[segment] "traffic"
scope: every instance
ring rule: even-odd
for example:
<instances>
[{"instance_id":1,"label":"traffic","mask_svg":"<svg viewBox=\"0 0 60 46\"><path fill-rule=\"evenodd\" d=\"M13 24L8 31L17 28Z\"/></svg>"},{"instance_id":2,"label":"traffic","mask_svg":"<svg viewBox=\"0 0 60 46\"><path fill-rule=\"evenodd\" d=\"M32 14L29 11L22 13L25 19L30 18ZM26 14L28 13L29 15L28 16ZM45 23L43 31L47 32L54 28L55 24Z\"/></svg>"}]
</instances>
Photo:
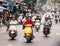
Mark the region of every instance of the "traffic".
<instances>
[{"instance_id":1,"label":"traffic","mask_svg":"<svg viewBox=\"0 0 60 46\"><path fill-rule=\"evenodd\" d=\"M1 45L0 46L21 46L19 45L24 46L46 46L44 45L49 46L58 46L54 44L59 44L56 42L60 42L60 36L59 38L60 34L60 30L59 32L60 28L60 8L58 4L55 4L55 2L48 0L45 2L46 1L42 2L44 1L39 2L39 0L35 0L34 2L34 0L28 1L29 0L25 1L26 0L19 2L21 3L14 1L10 2L12 1L0 1L0 43Z\"/></svg>"}]
</instances>

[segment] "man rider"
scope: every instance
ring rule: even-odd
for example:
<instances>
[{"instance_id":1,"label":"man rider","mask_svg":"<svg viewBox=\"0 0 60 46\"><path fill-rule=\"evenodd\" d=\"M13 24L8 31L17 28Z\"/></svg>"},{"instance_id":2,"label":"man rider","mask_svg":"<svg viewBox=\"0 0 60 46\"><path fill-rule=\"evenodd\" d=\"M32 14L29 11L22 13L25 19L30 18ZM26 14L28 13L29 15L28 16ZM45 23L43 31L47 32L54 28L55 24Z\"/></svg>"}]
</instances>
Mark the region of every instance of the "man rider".
<instances>
[{"instance_id":1,"label":"man rider","mask_svg":"<svg viewBox=\"0 0 60 46\"><path fill-rule=\"evenodd\" d=\"M49 27L50 28L49 24L51 23L49 22L47 17L45 17L44 28L45 31L45 28L48 28L48 30L50 30Z\"/></svg>"},{"instance_id":2,"label":"man rider","mask_svg":"<svg viewBox=\"0 0 60 46\"><path fill-rule=\"evenodd\" d=\"M18 24L18 20L17 22L16 18L14 18L11 20L10 21L7 27L7 31L6 32L9 30L10 24Z\"/></svg>"}]
</instances>

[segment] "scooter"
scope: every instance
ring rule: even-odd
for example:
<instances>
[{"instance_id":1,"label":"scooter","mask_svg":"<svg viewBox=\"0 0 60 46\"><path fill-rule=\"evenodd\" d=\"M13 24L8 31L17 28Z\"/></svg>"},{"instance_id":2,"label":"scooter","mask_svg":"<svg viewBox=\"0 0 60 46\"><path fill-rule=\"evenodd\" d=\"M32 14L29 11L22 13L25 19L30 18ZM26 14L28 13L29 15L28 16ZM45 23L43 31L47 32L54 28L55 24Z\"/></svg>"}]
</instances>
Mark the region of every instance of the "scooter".
<instances>
[{"instance_id":1,"label":"scooter","mask_svg":"<svg viewBox=\"0 0 60 46\"><path fill-rule=\"evenodd\" d=\"M25 27L24 31L25 29L24 36L27 41L27 43L31 42L31 41L33 38L33 32L31 26L33 25L28 24L30 25L25 25Z\"/></svg>"},{"instance_id":2,"label":"scooter","mask_svg":"<svg viewBox=\"0 0 60 46\"><path fill-rule=\"evenodd\" d=\"M43 33L45 36L46 38L50 33L50 27L49 29L48 25L44 25L46 26L43 28Z\"/></svg>"},{"instance_id":3,"label":"scooter","mask_svg":"<svg viewBox=\"0 0 60 46\"><path fill-rule=\"evenodd\" d=\"M59 21L60 23L60 18Z\"/></svg>"},{"instance_id":4,"label":"scooter","mask_svg":"<svg viewBox=\"0 0 60 46\"><path fill-rule=\"evenodd\" d=\"M21 24L23 24L22 17L23 19L23 14L20 14L19 18L18 19L19 24L23 25Z\"/></svg>"},{"instance_id":5,"label":"scooter","mask_svg":"<svg viewBox=\"0 0 60 46\"><path fill-rule=\"evenodd\" d=\"M58 19L55 19L55 23L57 24L58 23Z\"/></svg>"},{"instance_id":6,"label":"scooter","mask_svg":"<svg viewBox=\"0 0 60 46\"><path fill-rule=\"evenodd\" d=\"M17 35L17 30L14 28L17 28L13 25L10 25L9 30L9 35L13 41L14 39Z\"/></svg>"},{"instance_id":7,"label":"scooter","mask_svg":"<svg viewBox=\"0 0 60 46\"><path fill-rule=\"evenodd\" d=\"M52 22L51 20L49 25L50 25L51 28L52 24Z\"/></svg>"},{"instance_id":8,"label":"scooter","mask_svg":"<svg viewBox=\"0 0 60 46\"><path fill-rule=\"evenodd\" d=\"M35 20L35 28L37 32L38 32L38 31L40 28L40 20Z\"/></svg>"}]
</instances>

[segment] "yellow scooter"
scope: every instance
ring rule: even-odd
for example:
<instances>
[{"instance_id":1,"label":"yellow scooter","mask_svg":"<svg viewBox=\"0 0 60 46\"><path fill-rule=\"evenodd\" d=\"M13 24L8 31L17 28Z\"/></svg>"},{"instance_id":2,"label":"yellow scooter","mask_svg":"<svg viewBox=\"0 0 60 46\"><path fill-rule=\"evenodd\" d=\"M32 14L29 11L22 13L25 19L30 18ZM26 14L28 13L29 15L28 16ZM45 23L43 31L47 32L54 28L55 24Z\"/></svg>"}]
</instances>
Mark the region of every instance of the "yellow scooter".
<instances>
[{"instance_id":1,"label":"yellow scooter","mask_svg":"<svg viewBox=\"0 0 60 46\"><path fill-rule=\"evenodd\" d=\"M33 32L31 26L33 25L28 24L24 26L26 27L25 28L24 31L25 29L24 36L27 41L27 43L31 42L31 41L33 38Z\"/></svg>"}]
</instances>

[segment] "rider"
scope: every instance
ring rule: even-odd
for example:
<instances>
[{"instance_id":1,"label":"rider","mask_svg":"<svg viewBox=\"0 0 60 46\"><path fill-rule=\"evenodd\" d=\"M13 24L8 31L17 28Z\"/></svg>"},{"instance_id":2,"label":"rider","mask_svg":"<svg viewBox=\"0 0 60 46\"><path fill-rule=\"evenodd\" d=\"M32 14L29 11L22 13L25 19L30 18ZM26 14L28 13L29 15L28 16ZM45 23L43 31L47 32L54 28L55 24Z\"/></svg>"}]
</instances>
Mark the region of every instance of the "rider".
<instances>
[{"instance_id":1,"label":"rider","mask_svg":"<svg viewBox=\"0 0 60 46\"><path fill-rule=\"evenodd\" d=\"M34 22L32 21L32 17L26 17L26 22L25 20L24 25L31 24L33 28L34 25Z\"/></svg>"},{"instance_id":2,"label":"rider","mask_svg":"<svg viewBox=\"0 0 60 46\"><path fill-rule=\"evenodd\" d=\"M23 29L25 28L25 25L29 24L33 25L31 27L32 29L34 25L34 22L32 21L32 17L28 16L30 17L26 17L26 21L24 22ZM32 30L32 35L33 33L33 29ZM33 36L34 38L34 35Z\"/></svg>"},{"instance_id":3,"label":"rider","mask_svg":"<svg viewBox=\"0 0 60 46\"><path fill-rule=\"evenodd\" d=\"M6 33L8 31L11 24L13 25L14 23L14 25L19 23L18 22L14 17L11 21L10 19L9 26L8 24L7 29Z\"/></svg>"},{"instance_id":4,"label":"rider","mask_svg":"<svg viewBox=\"0 0 60 46\"><path fill-rule=\"evenodd\" d=\"M47 17L45 17L44 28L45 29L46 28L50 28L49 24L51 23L49 22Z\"/></svg>"},{"instance_id":5,"label":"rider","mask_svg":"<svg viewBox=\"0 0 60 46\"><path fill-rule=\"evenodd\" d=\"M49 15L48 18L48 19L50 23L50 28L52 24L52 19Z\"/></svg>"}]
</instances>

